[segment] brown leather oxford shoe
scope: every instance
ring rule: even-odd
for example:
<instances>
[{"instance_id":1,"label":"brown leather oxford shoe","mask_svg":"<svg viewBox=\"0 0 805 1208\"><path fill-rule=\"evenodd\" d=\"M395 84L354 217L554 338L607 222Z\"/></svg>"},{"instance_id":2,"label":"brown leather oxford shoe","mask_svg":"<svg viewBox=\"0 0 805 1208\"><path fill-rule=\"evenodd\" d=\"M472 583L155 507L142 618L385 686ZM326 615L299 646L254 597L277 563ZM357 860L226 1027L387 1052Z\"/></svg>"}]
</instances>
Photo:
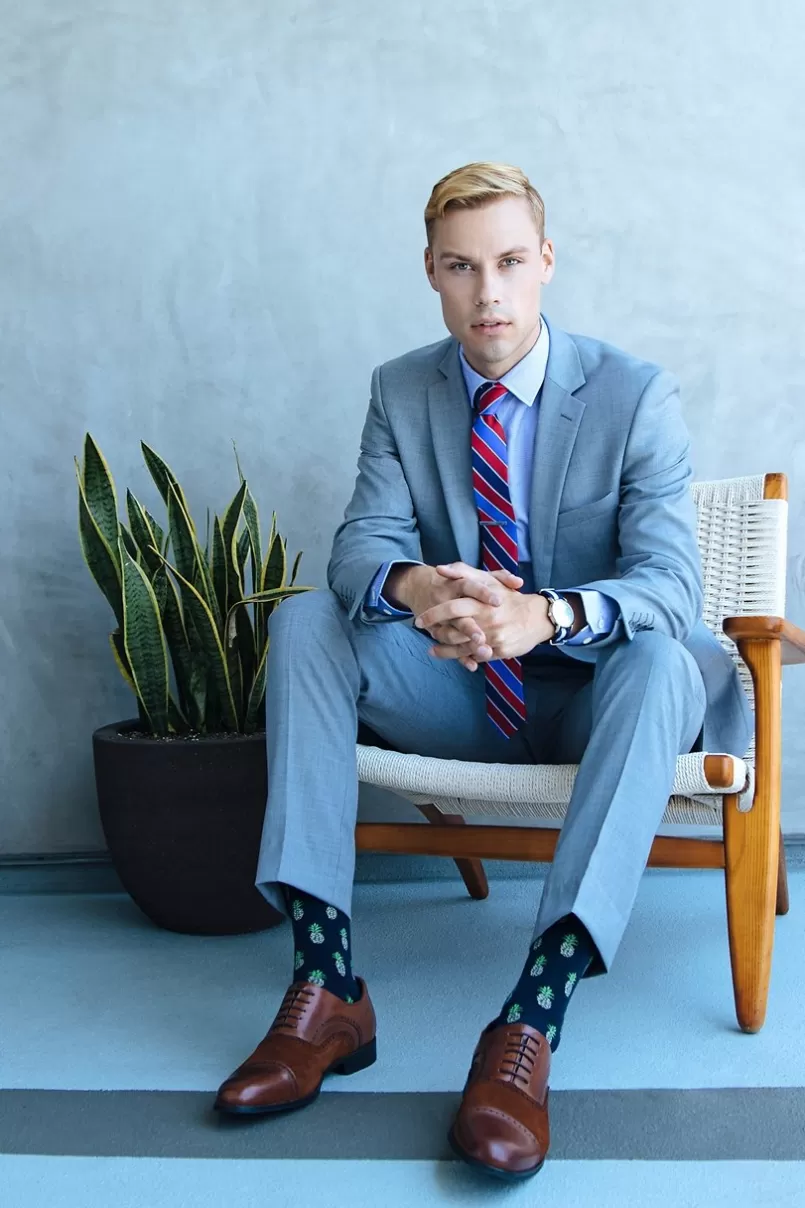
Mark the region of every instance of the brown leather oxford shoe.
<instances>
[{"instance_id":1,"label":"brown leather oxford shoe","mask_svg":"<svg viewBox=\"0 0 805 1208\"><path fill-rule=\"evenodd\" d=\"M270 1030L251 1055L221 1085L214 1104L216 1110L234 1114L270 1113L303 1108L319 1095L323 1078L329 1073L352 1074L370 1066L376 1059L376 1017L365 983L361 978L355 978L361 989L361 997L350 1005L322 987L306 981L294 982L288 990Z\"/></svg>"},{"instance_id":2,"label":"brown leather oxford shoe","mask_svg":"<svg viewBox=\"0 0 805 1208\"><path fill-rule=\"evenodd\" d=\"M529 1178L541 1169L549 1148L548 1083L551 1052L547 1039L534 1028L524 1023L497 1024L494 1020L482 1033L475 1050L459 1109L448 1137L452 1149L464 1161L502 1179L516 1180Z\"/></svg>"}]
</instances>

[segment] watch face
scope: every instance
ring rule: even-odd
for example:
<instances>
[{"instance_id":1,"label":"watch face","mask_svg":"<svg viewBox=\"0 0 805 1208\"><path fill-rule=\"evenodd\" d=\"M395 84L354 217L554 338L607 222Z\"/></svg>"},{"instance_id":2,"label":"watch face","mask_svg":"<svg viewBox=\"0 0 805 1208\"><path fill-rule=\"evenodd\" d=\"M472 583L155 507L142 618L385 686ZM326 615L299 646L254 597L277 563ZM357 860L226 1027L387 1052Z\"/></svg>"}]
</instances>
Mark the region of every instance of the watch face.
<instances>
[{"instance_id":1,"label":"watch face","mask_svg":"<svg viewBox=\"0 0 805 1208\"><path fill-rule=\"evenodd\" d=\"M561 598L552 602L551 612L555 623L562 628L571 628L574 622L574 612L572 607L568 601Z\"/></svg>"}]
</instances>

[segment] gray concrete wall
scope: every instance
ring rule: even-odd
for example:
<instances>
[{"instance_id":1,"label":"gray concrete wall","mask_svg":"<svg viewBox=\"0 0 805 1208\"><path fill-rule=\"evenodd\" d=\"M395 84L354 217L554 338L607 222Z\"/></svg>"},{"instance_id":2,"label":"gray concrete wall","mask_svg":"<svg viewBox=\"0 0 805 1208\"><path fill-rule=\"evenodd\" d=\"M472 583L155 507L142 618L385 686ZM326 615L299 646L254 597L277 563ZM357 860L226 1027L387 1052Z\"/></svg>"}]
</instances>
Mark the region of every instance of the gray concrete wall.
<instances>
[{"instance_id":1,"label":"gray concrete wall","mask_svg":"<svg viewBox=\"0 0 805 1208\"><path fill-rule=\"evenodd\" d=\"M103 848L94 797L89 736L94 726L132 714L132 700L112 664L106 638L113 618L79 556L73 459L88 428L106 453L119 485L158 505L137 446L142 437L173 463L202 525L206 505L220 509L238 485L230 442L234 436L265 519L274 507L292 550L304 549L302 581L323 587L331 539L352 487L371 369L377 362L443 335L438 300L424 280L422 210L434 180L471 158L505 159L524 167L544 194L559 266L544 307L558 324L608 340L671 367L681 377L699 478L781 470L791 475L790 615L805 623L805 407L803 403L803 17L800 5L681 0L674 4L460 0L389 5L370 0L234 0L118 0L111 8L83 0L0 2L0 398L2 402L0 545L0 853ZM785 688L785 817L788 830L805 830L805 672L790 670Z\"/></svg>"}]
</instances>

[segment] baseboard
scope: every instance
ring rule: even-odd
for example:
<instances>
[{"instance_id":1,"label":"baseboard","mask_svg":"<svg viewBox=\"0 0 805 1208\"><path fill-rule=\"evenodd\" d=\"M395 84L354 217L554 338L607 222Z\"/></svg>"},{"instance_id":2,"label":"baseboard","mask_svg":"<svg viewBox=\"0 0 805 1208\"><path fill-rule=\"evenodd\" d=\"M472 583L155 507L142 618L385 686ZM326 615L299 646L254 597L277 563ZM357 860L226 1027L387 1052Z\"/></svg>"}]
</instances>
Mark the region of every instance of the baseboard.
<instances>
[{"instance_id":1,"label":"baseboard","mask_svg":"<svg viewBox=\"0 0 805 1208\"><path fill-rule=\"evenodd\" d=\"M0 894L69 893L125 893L108 854L102 851L0 856ZM430 881L457 878L458 874L453 861L447 858L365 853L356 856L356 882ZM517 861L488 860L483 863L489 880L544 877L546 865ZM787 863L790 870L805 867L805 834L793 834L785 837ZM649 869L646 875L667 874L669 870Z\"/></svg>"}]
</instances>

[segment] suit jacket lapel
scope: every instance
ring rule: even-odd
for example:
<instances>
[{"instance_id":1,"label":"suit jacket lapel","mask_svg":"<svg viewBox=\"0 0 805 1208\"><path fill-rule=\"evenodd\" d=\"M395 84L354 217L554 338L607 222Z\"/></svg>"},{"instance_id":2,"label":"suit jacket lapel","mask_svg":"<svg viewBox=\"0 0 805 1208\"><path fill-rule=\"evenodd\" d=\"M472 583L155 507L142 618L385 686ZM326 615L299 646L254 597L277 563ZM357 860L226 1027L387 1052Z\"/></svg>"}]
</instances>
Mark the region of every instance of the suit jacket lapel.
<instances>
[{"instance_id":1,"label":"suit jacket lapel","mask_svg":"<svg viewBox=\"0 0 805 1208\"><path fill-rule=\"evenodd\" d=\"M428 410L433 445L447 508L460 560L476 568L480 563L480 531L472 484L471 442L472 413L460 364L457 341L451 340L439 368L439 376L428 386Z\"/></svg>"},{"instance_id":2,"label":"suit jacket lapel","mask_svg":"<svg viewBox=\"0 0 805 1208\"><path fill-rule=\"evenodd\" d=\"M546 321L550 338L550 350L540 402L529 512L530 547L536 587L550 586L559 507L570 460L581 420L586 404L571 393L586 382L575 343L568 334Z\"/></svg>"}]
</instances>

